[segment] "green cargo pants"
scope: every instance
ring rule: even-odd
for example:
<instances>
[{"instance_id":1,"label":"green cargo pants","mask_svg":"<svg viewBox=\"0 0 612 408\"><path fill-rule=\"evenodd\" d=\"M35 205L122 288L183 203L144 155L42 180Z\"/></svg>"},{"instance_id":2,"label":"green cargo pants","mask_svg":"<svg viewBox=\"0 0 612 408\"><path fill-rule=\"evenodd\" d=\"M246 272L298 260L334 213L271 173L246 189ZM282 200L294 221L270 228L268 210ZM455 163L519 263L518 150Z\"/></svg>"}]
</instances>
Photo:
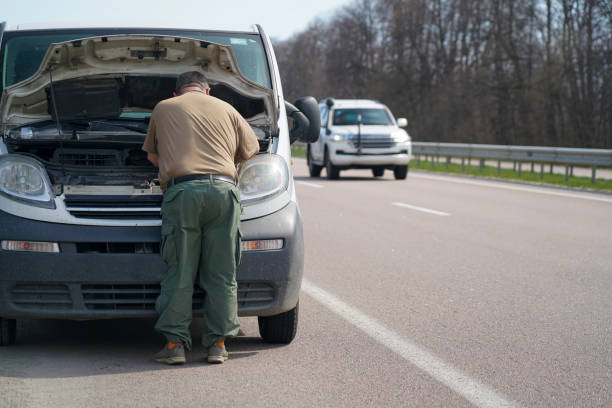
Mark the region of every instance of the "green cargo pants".
<instances>
[{"instance_id":1,"label":"green cargo pants","mask_svg":"<svg viewBox=\"0 0 612 408\"><path fill-rule=\"evenodd\" d=\"M155 329L166 337L169 342L181 342L190 350L192 343L189 327L192 319L192 296L195 282L205 291L204 313L206 327L201 340L205 348L228 337L237 335L240 326L237 314L237 286L235 271L240 262L241 250L239 223L241 208L238 188L229 183L211 179L184 182L167 188L162 205L162 230L161 253L165 268L165 274L161 283L161 293L155 304L159 316Z\"/></svg>"}]
</instances>

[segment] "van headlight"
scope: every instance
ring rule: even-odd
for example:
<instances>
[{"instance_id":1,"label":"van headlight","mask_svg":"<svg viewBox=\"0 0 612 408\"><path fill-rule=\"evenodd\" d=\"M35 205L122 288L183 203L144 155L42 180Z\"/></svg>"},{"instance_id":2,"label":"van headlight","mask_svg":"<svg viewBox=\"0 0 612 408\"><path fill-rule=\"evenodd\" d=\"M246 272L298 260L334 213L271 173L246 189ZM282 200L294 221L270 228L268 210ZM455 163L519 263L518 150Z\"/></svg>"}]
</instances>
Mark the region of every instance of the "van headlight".
<instances>
[{"instance_id":1,"label":"van headlight","mask_svg":"<svg viewBox=\"0 0 612 408\"><path fill-rule=\"evenodd\" d=\"M285 160L280 156L273 154L258 155L239 166L238 173L242 205L248 205L251 203L271 198L276 196L287 190L289 181L289 172Z\"/></svg>"},{"instance_id":2,"label":"van headlight","mask_svg":"<svg viewBox=\"0 0 612 408\"><path fill-rule=\"evenodd\" d=\"M49 179L45 170L39 162L28 157L11 154L0 156L0 193L12 199L36 206L47 208L55 208L54 197Z\"/></svg>"}]
</instances>

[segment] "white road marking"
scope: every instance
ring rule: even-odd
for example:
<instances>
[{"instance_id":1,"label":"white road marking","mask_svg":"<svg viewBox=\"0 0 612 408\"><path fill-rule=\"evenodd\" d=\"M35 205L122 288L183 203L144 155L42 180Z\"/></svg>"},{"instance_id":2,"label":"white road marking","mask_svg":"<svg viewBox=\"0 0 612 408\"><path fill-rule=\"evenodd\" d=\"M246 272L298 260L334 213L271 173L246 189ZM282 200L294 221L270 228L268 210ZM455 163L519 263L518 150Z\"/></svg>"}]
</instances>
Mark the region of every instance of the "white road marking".
<instances>
[{"instance_id":1,"label":"white road marking","mask_svg":"<svg viewBox=\"0 0 612 408\"><path fill-rule=\"evenodd\" d=\"M303 185L316 188L324 188L324 186L318 184L302 181L295 181L295 183L302 185Z\"/></svg>"},{"instance_id":2,"label":"white road marking","mask_svg":"<svg viewBox=\"0 0 612 408\"><path fill-rule=\"evenodd\" d=\"M422 178L426 179L466 184L504 189L542 194L573 198L597 201L612 203L612 198L600 197L593 194L578 192L577 193L553 191L544 187L540 188L534 187L527 187L512 185L502 182L492 182L472 180L466 180L458 178L439 176L433 176L422 174L416 174L413 172L410 177Z\"/></svg>"},{"instance_id":3,"label":"white road marking","mask_svg":"<svg viewBox=\"0 0 612 408\"><path fill-rule=\"evenodd\" d=\"M379 343L398 354L406 360L465 398L477 407L519 407L517 403L509 400L497 393L486 385L481 383L458 370L429 351L407 339L403 339L400 335L389 329L377 321L305 279L302 283L302 290L307 294L347 321L355 326Z\"/></svg>"},{"instance_id":4,"label":"white road marking","mask_svg":"<svg viewBox=\"0 0 612 408\"><path fill-rule=\"evenodd\" d=\"M423 212L441 216L449 216L452 215L448 213L421 207L415 206L399 202L393 202L392 205L399 207L406 208Z\"/></svg>"}]
</instances>

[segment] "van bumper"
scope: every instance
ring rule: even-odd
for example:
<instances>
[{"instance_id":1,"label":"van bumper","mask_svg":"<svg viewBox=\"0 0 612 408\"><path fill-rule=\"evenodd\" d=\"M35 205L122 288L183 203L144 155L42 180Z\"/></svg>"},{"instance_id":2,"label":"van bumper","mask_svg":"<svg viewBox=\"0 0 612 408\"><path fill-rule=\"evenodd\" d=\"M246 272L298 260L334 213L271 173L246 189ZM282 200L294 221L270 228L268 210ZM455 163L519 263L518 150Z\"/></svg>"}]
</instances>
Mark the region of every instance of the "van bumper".
<instances>
[{"instance_id":1,"label":"van bumper","mask_svg":"<svg viewBox=\"0 0 612 408\"><path fill-rule=\"evenodd\" d=\"M58 242L61 253L23 252L0 250L0 318L45 318L82 320L120 318L155 317L154 303L160 291L163 266L158 250L160 238L160 227L114 227L59 224L29 220L0 211L0 240ZM291 201L286 207L270 215L240 222L243 240L269 239L283 239L285 245L278 250L243 252L241 264L237 270L238 292L238 312L240 316L265 316L278 314L293 309L297 305L303 271L303 244L301 216L297 204ZM201 316L204 292L196 286L193 300L194 316Z\"/></svg>"}]
</instances>

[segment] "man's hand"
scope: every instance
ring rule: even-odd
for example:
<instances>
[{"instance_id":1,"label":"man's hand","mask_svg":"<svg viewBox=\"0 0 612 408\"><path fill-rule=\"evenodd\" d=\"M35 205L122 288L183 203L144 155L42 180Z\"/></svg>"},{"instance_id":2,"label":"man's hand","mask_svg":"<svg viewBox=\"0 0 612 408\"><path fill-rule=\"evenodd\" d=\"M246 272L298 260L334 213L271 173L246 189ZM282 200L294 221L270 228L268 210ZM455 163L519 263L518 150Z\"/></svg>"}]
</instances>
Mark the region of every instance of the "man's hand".
<instances>
[{"instance_id":1,"label":"man's hand","mask_svg":"<svg viewBox=\"0 0 612 408\"><path fill-rule=\"evenodd\" d=\"M147 155L147 159L156 167L158 168L159 167L158 162L158 158L157 154L149 153Z\"/></svg>"}]
</instances>

